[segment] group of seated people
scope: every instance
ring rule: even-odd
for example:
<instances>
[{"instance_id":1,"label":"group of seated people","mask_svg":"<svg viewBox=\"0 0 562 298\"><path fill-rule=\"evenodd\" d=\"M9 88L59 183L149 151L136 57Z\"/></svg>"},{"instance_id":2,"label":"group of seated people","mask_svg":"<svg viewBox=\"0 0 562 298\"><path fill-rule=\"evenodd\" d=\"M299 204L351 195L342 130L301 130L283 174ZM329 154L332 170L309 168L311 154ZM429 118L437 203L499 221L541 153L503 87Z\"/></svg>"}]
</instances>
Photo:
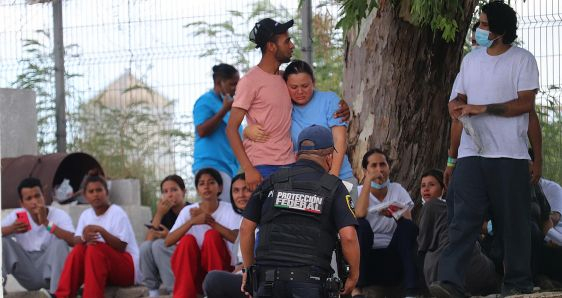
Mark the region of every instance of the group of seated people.
<instances>
[{"instance_id":1,"label":"group of seated people","mask_svg":"<svg viewBox=\"0 0 562 298\"><path fill-rule=\"evenodd\" d=\"M26 290L40 290L43 294L53 297L75 297L81 293L82 297L103 297L106 285L127 286L142 284L149 288L149 296L172 293L177 297L196 297L197 293L202 293L202 284L206 274L213 270L235 271L238 263L234 247L237 240L237 232L241 219L240 215L251 195L245 185L244 174L238 174L233 178L230 190L231 203L219 200L223 185L220 173L210 167L197 172L195 182L200 201L191 205L185 201L186 188L183 179L177 175L170 175L160 183L161 195L152 222L144 227L134 227L148 230L146 240L138 247L130 220L122 208L110 202L106 180L98 175L85 177L84 196L91 207L82 212L75 228L69 215L60 209L45 205L41 182L35 178L25 178L18 186L21 206L2 219L2 235L3 255L2 270L4 285L8 274L12 274Z\"/></svg>"},{"instance_id":2,"label":"group of seated people","mask_svg":"<svg viewBox=\"0 0 562 298\"><path fill-rule=\"evenodd\" d=\"M59 209L45 205L40 180L26 177L18 187L21 206L2 219L3 271L4 283L7 274L11 274L28 290L42 289L44 293L59 297L76 297L80 290L83 297L103 297L105 285L128 286L142 284L148 288L150 296L173 293L174 297L196 297L198 293L210 297L245 297L240 290L241 277L238 231L242 213L252 193L247 189L244 173L234 176L230 186L230 203L219 199L223 186L221 174L213 168L205 168L198 171L194 181L200 201L192 204L185 202L186 186L179 175L169 175L160 184L161 195L152 222L141 228L148 229L146 240L138 248L133 230L127 215L121 207L110 203L105 179L99 175L87 176L84 185L84 196L91 207L82 213L75 229L68 214ZM366 286L401 287L403 296L418 296L424 293L423 289L437 279L438 258L448 243L448 218L443 173L439 170L430 170L422 175L420 181L421 209L418 216L412 216L414 202L406 190L398 183L390 181L390 165L385 152L374 148L364 155L361 163L364 174L355 203L355 211L359 224L357 231L361 249L360 277L353 297L362 297L362 291ZM534 189L533 201L534 247L532 265L537 282L542 275L556 281L562 281L562 271L559 265L562 259L560 215L562 211L562 186L542 178ZM502 269L502 257L493 238L493 221L486 220L482 225L482 238L475 242L465 283L468 291L475 296L497 292L501 283ZM377 210L385 202L388 206Z\"/></svg>"}]
</instances>

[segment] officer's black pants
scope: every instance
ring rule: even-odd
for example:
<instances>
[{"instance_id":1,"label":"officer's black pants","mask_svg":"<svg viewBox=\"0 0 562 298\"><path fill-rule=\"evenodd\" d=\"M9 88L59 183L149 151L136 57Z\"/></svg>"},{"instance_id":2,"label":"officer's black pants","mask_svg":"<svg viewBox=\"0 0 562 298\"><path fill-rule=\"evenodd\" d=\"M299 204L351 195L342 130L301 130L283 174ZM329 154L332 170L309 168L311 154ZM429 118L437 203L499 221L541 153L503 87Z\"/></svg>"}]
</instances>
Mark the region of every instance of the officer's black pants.
<instances>
[{"instance_id":1,"label":"officer's black pants","mask_svg":"<svg viewBox=\"0 0 562 298\"><path fill-rule=\"evenodd\" d=\"M257 297L290 298L322 298L327 297L327 294L325 293L321 283L298 282L290 281L278 281L273 284L273 287L271 291L266 291L264 283L260 283L259 285L257 294L252 297Z\"/></svg>"}]
</instances>

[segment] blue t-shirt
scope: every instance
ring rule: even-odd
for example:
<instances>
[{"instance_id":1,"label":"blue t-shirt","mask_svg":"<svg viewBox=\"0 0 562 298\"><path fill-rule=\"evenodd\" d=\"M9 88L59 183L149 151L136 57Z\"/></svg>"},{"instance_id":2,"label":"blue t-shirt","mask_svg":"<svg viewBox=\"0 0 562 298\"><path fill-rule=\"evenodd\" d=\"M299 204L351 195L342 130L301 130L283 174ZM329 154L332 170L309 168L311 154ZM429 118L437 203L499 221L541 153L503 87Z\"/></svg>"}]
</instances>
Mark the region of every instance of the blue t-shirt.
<instances>
[{"instance_id":1,"label":"blue t-shirt","mask_svg":"<svg viewBox=\"0 0 562 298\"><path fill-rule=\"evenodd\" d=\"M201 138L195 128L194 161L192 168L194 174L200 169L210 167L228 174L232 177L238 172L239 164L232 150L226 134L226 128L230 114L230 112L227 112L215 130L211 134ZM194 103L193 114L194 126L197 127L213 116L218 113L222 106L222 100L212 89L204 94ZM240 135L242 135L241 128Z\"/></svg>"},{"instance_id":2,"label":"blue t-shirt","mask_svg":"<svg viewBox=\"0 0 562 298\"><path fill-rule=\"evenodd\" d=\"M347 126L347 123L333 117L334 113L338 110L340 98L333 92L314 91L312 99L304 106L293 104L291 131L291 138L296 151L298 146L297 147L298 136L303 129L312 125L320 125L331 129L334 126ZM352 169L348 159L347 155L344 155L344 159L341 166L339 177L341 180L353 177Z\"/></svg>"}]
</instances>

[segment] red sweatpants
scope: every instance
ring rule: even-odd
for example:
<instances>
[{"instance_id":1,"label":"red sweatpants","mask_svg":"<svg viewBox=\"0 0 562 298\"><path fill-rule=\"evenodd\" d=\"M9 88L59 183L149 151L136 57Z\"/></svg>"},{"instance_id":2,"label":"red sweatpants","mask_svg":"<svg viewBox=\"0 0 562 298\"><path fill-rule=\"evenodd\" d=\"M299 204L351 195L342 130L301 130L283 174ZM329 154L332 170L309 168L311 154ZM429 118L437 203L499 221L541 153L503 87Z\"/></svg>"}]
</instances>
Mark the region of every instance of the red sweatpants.
<instances>
[{"instance_id":1,"label":"red sweatpants","mask_svg":"<svg viewBox=\"0 0 562 298\"><path fill-rule=\"evenodd\" d=\"M64 297L76 297L78 291L81 285L84 284L83 297L85 298L94 297L92 298L104 297L104 290L107 283L118 286L130 286L134 284L134 264L131 255L126 252L119 252L105 243L97 243L95 244L79 244L74 247L66 259L57 290L55 294L57 298Z\"/></svg>"},{"instance_id":2,"label":"red sweatpants","mask_svg":"<svg viewBox=\"0 0 562 298\"><path fill-rule=\"evenodd\" d=\"M200 250L194 235L187 234L181 238L171 258L171 267L175 277L175 281L173 293L173 297L191 298L195 298L198 293L202 293L202 283L207 273L213 270L219 270L232 271L233 267L230 264L231 260L230 253L220 233L212 229L205 232L204 241Z\"/></svg>"}]
</instances>

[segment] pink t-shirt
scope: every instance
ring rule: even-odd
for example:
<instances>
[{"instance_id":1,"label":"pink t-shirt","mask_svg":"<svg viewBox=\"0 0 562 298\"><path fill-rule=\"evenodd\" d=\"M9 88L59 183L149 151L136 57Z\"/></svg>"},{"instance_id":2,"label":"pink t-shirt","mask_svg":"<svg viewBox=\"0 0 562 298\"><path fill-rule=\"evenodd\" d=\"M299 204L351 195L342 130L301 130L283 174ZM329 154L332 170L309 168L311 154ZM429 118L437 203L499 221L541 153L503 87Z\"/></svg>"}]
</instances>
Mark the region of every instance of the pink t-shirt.
<instances>
[{"instance_id":1,"label":"pink t-shirt","mask_svg":"<svg viewBox=\"0 0 562 298\"><path fill-rule=\"evenodd\" d=\"M268 133L270 137L268 141L264 143L260 143L245 139L243 143L246 153L254 166L259 165L286 165L296 162L290 135L292 104L285 82L280 75L269 74L256 66L249 70L247 74L241 78L236 89L236 94L233 106L247 111L246 117L248 125L258 124Z\"/></svg>"}]
</instances>

